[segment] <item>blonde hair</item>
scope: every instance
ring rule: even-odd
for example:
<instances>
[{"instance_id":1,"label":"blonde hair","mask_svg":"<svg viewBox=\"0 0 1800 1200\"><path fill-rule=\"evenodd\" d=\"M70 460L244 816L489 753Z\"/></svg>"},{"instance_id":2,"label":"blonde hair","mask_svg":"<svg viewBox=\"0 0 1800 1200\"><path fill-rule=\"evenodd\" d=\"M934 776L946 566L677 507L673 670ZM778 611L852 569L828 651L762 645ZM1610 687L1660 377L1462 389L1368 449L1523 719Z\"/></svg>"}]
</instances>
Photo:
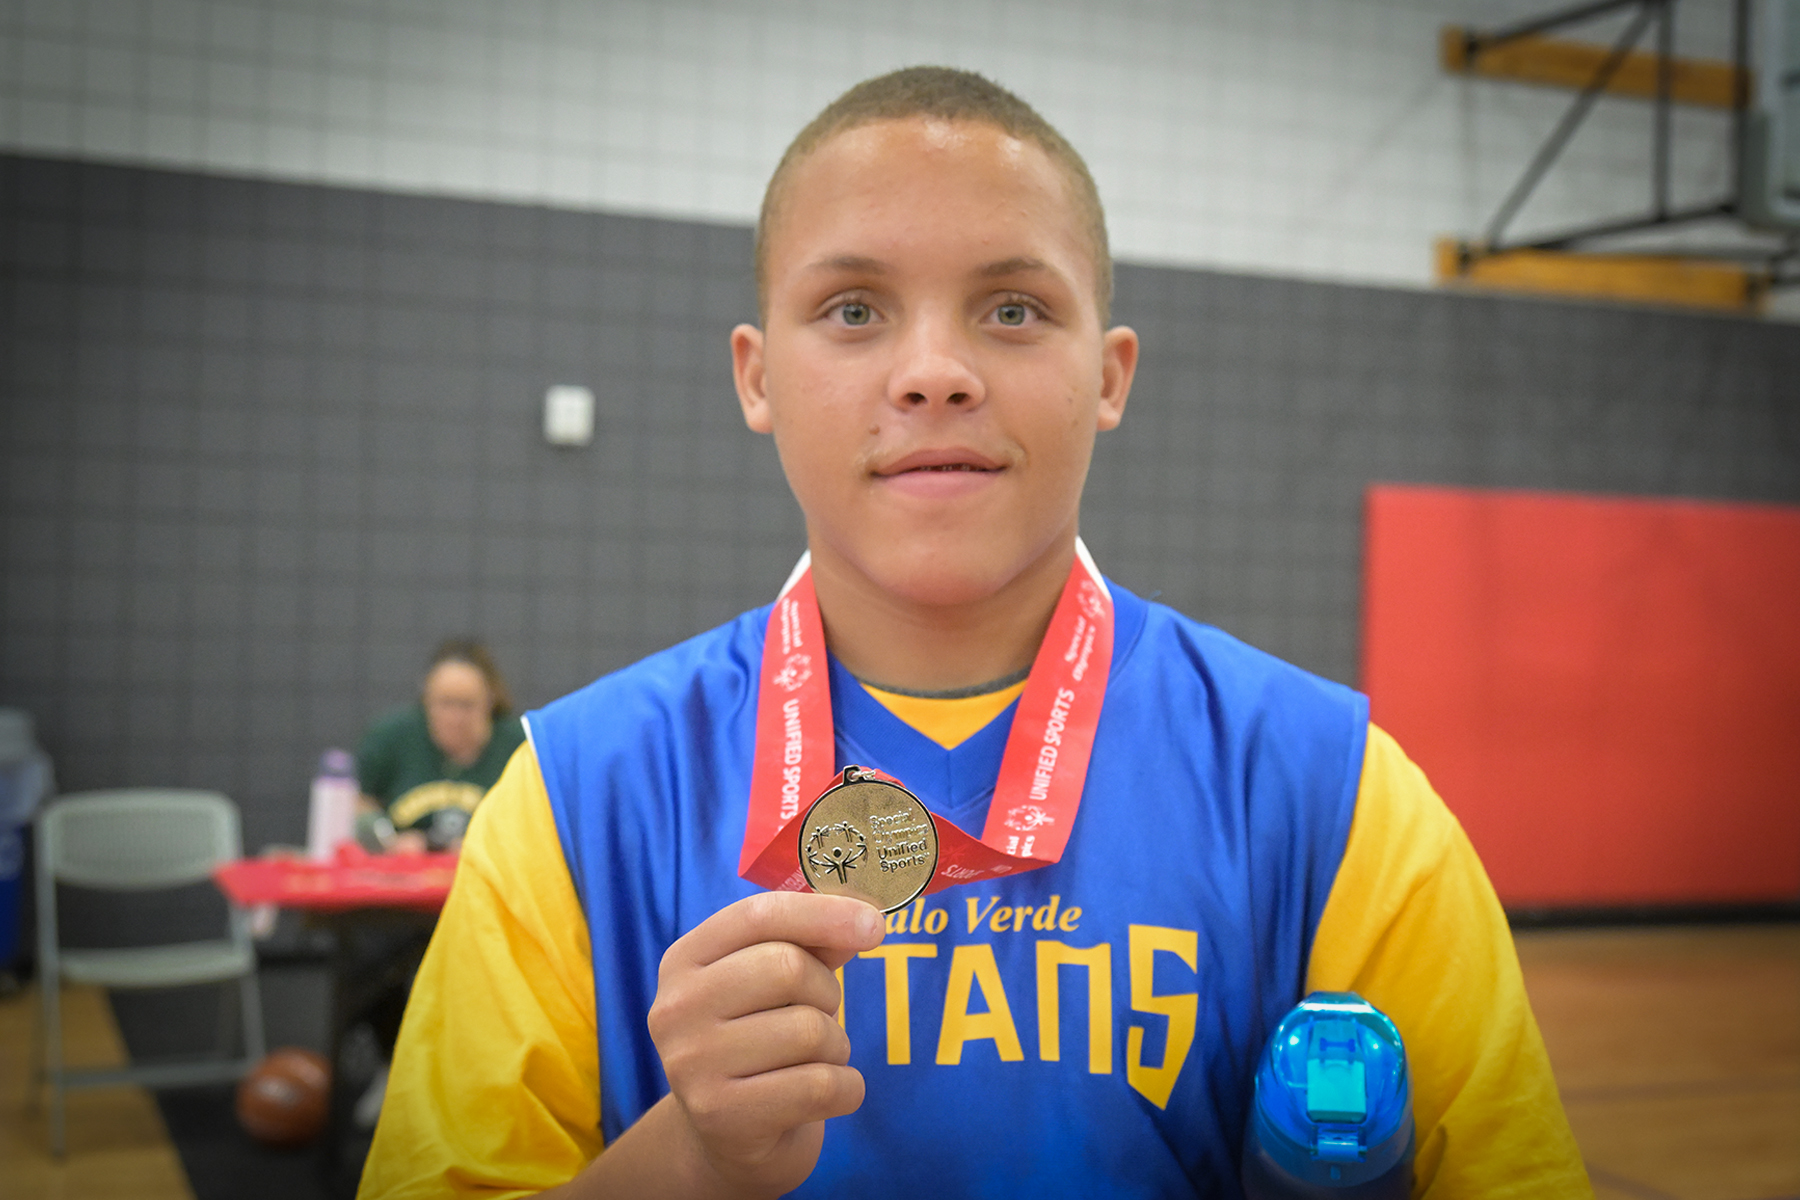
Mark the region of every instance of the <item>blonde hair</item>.
<instances>
[{"instance_id":1,"label":"blonde hair","mask_svg":"<svg viewBox=\"0 0 1800 1200\"><path fill-rule=\"evenodd\" d=\"M1054 127L1017 96L975 72L936 66L909 67L859 83L834 100L799 133L782 156L766 188L755 235L754 257L759 309L766 304L768 239L787 195L792 173L805 158L836 134L874 122L919 117L986 123L1013 137L1034 142L1065 175L1094 260L1098 306L1102 325L1109 323L1113 284L1112 265L1103 209L1096 186L1082 157Z\"/></svg>"}]
</instances>

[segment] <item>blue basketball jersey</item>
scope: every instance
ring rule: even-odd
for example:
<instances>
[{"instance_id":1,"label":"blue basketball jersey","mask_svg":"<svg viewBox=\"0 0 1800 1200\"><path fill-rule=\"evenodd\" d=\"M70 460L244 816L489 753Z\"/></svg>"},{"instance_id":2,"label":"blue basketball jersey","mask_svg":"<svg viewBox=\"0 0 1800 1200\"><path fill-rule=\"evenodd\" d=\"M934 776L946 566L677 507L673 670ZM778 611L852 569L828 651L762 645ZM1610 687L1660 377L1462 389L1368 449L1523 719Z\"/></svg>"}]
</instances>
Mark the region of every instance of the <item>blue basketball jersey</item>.
<instances>
[{"instance_id":1,"label":"blue basketball jersey","mask_svg":"<svg viewBox=\"0 0 1800 1200\"><path fill-rule=\"evenodd\" d=\"M844 966L844 1022L868 1090L860 1112L828 1122L821 1161L796 1196L1089 1196L1123 1186L1142 1196L1238 1196L1237 1161L1257 1058L1270 1029L1301 997L1312 941L1348 839L1369 723L1366 700L1111 584L1117 612L1114 659L1080 809L1062 861L1006 880L944 889L891 916L884 944ZM714 912L756 889L736 875L747 809L766 607L614 674L527 717L563 851L592 936L604 1138L611 1142L668 1089L645 1025L664 950ZM878 767L900 779L938 815L979 836L985 822L1013 710L949 751L895 717L834 662L830 679L838 763Z\"/></svg>"}]
</instances>

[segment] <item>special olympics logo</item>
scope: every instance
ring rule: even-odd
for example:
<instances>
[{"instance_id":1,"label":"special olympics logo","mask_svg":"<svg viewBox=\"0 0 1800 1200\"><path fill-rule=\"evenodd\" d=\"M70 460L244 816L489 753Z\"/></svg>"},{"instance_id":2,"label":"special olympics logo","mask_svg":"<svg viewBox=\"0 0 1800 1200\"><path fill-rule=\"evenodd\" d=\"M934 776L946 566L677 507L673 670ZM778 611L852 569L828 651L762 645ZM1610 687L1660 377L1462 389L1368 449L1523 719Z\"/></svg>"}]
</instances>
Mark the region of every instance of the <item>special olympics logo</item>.
<instances>
[{"instance_id":1,"label":"special olympics logo","mask_svg":"<svg viewBox=\"0 0 1800 1200\"><path fill-rule=\"evenodd\" d=\"M1092 619L1099 620L1105 612L1105 605L1097 587L1090 581L1082 581L1077 598L1084 612Z\"/></svg>"},{"instance_id":2,"label":"special olympics logo","mask_svg":"<svg viewBox=\"0 0 1800 1200\"><path fill-rule=\"evenodd\" d=\"M848 871L855 868L866 853L866 841L862 833L847 820L815 828L806 846L807 860L815 869L827 875L835 875L840 884L847 884Z\"/></svg>"},{"instance_id":3,"label":"special olympics logo","mask_svg":"<svg viewBox=\"0 0 1800 1200\"><path fill-rule=\"evenodd\" d=\"M812 676L810 656L804 653L795 653L788 656L782 667L773 677L772 682L777 686L788 692L793 692L808 681Z\"/></svg>"},{"instance_id":4,"label":"special olympics logo","mask_svg":"<svg viewBox=\"0 0 1800 1200\"><path fill-rule=\"evenodd\" d=\"M1032 803L1011 808L1008 812L1004 824L1008 828L1023 832L1032 831L1054 822L1055 818L1040 807Z\"/></svg>"}]
</instances>

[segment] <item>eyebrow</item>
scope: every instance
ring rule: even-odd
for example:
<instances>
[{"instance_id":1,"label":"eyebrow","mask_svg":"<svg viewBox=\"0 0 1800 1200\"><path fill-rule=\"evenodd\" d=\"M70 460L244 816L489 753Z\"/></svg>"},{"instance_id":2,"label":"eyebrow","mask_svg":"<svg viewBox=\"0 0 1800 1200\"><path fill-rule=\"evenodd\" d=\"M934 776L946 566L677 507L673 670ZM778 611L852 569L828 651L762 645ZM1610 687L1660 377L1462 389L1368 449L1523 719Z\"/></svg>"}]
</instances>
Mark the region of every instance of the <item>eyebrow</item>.
<instances>
[{"instance_id":1,"label":"eyebrow","mask_svg":"<svg viewBox=\"0 0 1800 1200\"><path fill-rule=\"evenodd\" d=\"M809 265L808 271L851 272L878 275L890 273L888 264L880 260L861 255L843 254L820 259ZM1028 256L1016 256L982 265L974 273L983 278L993 278L1032 273L1055 273L1045 260Z\"/></svg>"},{"instance_id":2,"label":"eyebrow","mask_svg":"<svg viewBox=\"0 0 1800 1200\"><path fill-rule=\"evenodd\" d=\"M807 271L841 271L880 275L888 273L889 269L888 265L882 261L864 256L842 254L825 258L809 264Z\"/></svg>"},{"instance_id":3,"label":"eyebrow","mask_svg":"<svg viewBox=\"0 0 1800 1200\"><path fill-rule=\"evenodd\" d=\"M1054 273L1050 265L1038 258L1026 256L1017 256L981 266L977 273L983 278L992 278L1022 274L1043 272Z\"/></svg>"}]
</instances>

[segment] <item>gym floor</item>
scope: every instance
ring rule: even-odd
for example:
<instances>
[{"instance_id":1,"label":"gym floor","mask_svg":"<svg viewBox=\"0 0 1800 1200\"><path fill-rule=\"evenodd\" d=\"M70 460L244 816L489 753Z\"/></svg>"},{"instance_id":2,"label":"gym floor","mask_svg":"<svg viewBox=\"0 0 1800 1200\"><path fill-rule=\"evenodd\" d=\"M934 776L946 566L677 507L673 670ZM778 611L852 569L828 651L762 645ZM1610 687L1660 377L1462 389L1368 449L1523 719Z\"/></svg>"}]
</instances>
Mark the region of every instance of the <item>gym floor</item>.
<instances>
[{"instance_id":1,"label":"gym floor","mask_svg":"<svg viewBox=\"0 0 1800 1200\"><path fill-rule=\"evenodd\" d=\"M1767 1200L1800 1197L1800 924L1523 932L1517 939L1525 976L1571 1120L1600 1200Z\"/></svg>"},{"instance_id":2,"label":"gym floor","mask_svg":"<svg viewBox=\"0 0 1800 1200\"><path fill-rule=\"evenodd\" d=\"M1517 941L1530 992L1599 1200L1794 1200L1800 1191L1800 924L1521 932ZM243 1195L244 1171L261 1172L257 1193L266 1198L309 1195L312 1162L309 1156L262 1151L230 1125L228 1099L202 1091L166 1094L160 1107L147 1093L126 1089L74 1093L69 1102L69 1154L61 1165L48 1159L43 1114L28 1111L26 1082L35 993L0 998L0 1177L14 1200L83 1200L129 1196L146 1200L225 1200ZM67 1000L71 1062L118 1062L126 1044L105 997L92 990L72 989ZM305 1002L312 984L298 977L264 982L271 1008ZM283 1016L271 1010L271 1044L281 1044ZM305 1030L291 1029L289 1040L305 1040Z\"/></svg>"}]
</instances>

